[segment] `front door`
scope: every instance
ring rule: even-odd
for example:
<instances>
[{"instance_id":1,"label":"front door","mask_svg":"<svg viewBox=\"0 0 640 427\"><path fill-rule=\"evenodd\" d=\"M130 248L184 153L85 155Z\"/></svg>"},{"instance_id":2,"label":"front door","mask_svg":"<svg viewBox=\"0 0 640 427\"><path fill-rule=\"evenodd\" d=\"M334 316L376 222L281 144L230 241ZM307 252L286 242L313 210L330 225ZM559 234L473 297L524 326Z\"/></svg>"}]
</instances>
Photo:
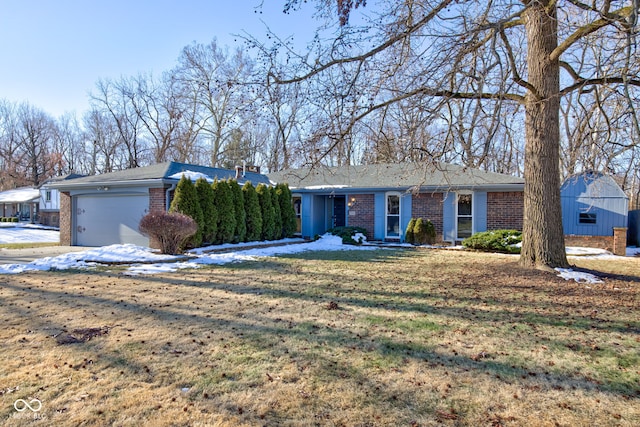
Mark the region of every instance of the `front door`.
<instances>
[{"instance_id":1,"label":"front door","mask_svg":"<svg viewBox=\"0 0 640 427\"><path fill-rule=\"evenodd\" d=\"M341 227L346 225L346 198L343 194L342 196L335 196L333 199L333 227Z\"/></svg>"}]
</instances>

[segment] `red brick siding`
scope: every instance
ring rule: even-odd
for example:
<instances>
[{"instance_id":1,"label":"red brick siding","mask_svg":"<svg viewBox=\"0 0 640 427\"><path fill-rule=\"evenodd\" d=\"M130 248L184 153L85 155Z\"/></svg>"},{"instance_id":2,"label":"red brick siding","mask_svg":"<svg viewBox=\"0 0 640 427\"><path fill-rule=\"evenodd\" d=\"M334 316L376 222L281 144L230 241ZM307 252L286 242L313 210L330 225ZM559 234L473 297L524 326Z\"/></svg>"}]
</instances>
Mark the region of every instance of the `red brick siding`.
<instances>
[{"instance_id":1,"label":"red brick siding","mask_svg":"<svg viewBox=\"0 0 640 427\"><path fill-rule=\"evenodd\" d=\"M149 212L159 211L163 211L167 210L165 204L165 188L149 188Z\"/></svg>"},{"instance_id":2,"label":"red brick siding","mask_svg":"<svg viewBox=\"0 0 640 427\"><path fill-rule=\"evenodd\" d=\"M367 238L373 240L375 223L375 199L373 194L352 194L347 196L347 202L351 204L351 207L349 207L347 224L350 226L361 227L367 230Z\"/></svg>"},{"instance_id":3,"label":"red brick siding","mask_svg":"<svg viewBox=\"0 0 640 427\"><path fill-rule=\"evenodd\" d=\"M71 197L69 192L60 192L60 219L59 217L60 225L60 246L68 246L72 245L72 223L71 218L72 214L71 210L72 208Z\"/></svg>"},{"instance_id":4,"label":"red brick siding","mask_svg":"<svg viewBox=\"0 0 640 427\"><path fill-rule=\"evenodd\" d=\"M433 224L436 231L436 241L441 242L443 238L443 193L420 193L412 197L412 207L411 218L421 218L430 220Z\"/></svg>"},{"instance_id":5,"label":"red brick siding","mask_svg":"<svg viewBox=\"0 0 640 427\"><path fill-rule=\"evenodd\" d=\"M524 202L523 192L487 192L487 230L510 229L522 230Z\"/></svg>"}]
</instances>

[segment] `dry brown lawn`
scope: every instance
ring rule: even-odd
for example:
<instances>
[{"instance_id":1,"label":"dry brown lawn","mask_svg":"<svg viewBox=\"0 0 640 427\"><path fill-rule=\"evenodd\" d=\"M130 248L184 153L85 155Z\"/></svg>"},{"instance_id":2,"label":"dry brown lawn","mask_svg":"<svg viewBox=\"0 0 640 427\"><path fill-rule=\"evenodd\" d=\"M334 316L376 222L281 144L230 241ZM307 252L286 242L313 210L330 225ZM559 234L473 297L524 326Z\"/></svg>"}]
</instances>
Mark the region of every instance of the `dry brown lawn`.
<instances>
[{"instance_id":1,"label":"dry brown lawn","mask_svg":"<svg viewBox=\"0 0 640 427\"><path fill-rule=\"evenodd\" d=\"M604 285L568 282L550 273L519 269L516 257L465 252L380 250L371 252L317 253L142 277L123 276L119 266L91 271L40 272L0 277L0 423L14 426L288 426L640 426L640 260L601 261L577 260L578 265L604 277ZM43 407L34 413L22 401L36 405L36 398Z\"/></svg>"}]
</instances>

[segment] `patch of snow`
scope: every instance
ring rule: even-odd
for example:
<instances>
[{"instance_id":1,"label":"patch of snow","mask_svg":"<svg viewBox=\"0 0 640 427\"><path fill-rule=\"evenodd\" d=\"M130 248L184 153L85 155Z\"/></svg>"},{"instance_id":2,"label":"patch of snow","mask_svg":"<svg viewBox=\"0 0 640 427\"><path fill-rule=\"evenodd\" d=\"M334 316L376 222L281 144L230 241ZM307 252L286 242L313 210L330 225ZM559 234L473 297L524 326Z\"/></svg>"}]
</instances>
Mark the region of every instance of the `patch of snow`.
<instances>
[{"instance_id":1,"label":"patch of snow","mask_svg":"<svg viewBox=\"0 0 640 427\"><path fill-rule=\"evenodd\" d=\"M362 233L358 232L353 235L352 238L355 241L362 244L363 243L367 242L367 240L366 236Z\"/></svg>"},{"instance_id":2,"label":"patch of snow","mask_svg":"<svg viewBox=\"0 0 640 427\"><path fill-rule=\"evenodd\" d=\"M107 262L128 263L132 264L124 274L132 275L153 274L164 272L174 272L181 269L190 268L197 268L201 266L214 264L219 265L242 261L256 260L263 257L272 257L277 255L292 254L308 251L369 250L375 250L375 247L366 247L350 245L343 245L340 237L327 234L318 240L312 242L250 249L221 253L212 253L194 254L192 260L176 262L177 256L159 254L148 248L131 244L113 245L39 259L27 264L8 264L0 265L0 274L15 274L27 271L45 271L53 269L63 270L73 268L83 269L95 267L97 262ZM290 239L297 243L301 239ZM152 262L149 264L138 264L141 262Z\"/></svg>"},{"instance_id":3,"label":"patch of snow","mask_svg":"<svg viewBox=\"0 0 640 427\"><path fill-rule=\"evenodd\" d=\"M336 189L346 188L347 186L348 185L343 185L338 184L334 185L322 185L310 186L304 187L305 189L312 190L332 189Z\"/></svg>"},{"instance_id":4,"label":"patch of snow","mask_svg":"<svg viewBox=\"0 0 640 427\"><path fill-rule=\"evenodd\" d=\"M592 274L584 272L579 272L571 269L559 268L554 269L559 272L559 276L567 280L574 280L579 283L590 283L588 284L604 283L598 277Z\"/></svg>"},{"instance_id":5,"label":"patch of snow","mask_svg":"<svg viewBox=\"0 0 640 427\"><path fill-rule=\"evenodd\" d=\"M640 248L636 247L627 247L626 250L626 256L640 256Z\"/></svg>"},{"instance_id":6,"label":"patch of snow","mask_svg":"<svg viewBox=\"0 0 640 427\"><path fill-rule=\"evenodd\" d=\"M46 243L48 242L55 243L59 242L59 231L48 229L34 225L17 225L14 223L0 223L2 225L0 228L0 244L19 243ZM14 224L12 225L4 225L6 224Z\"/></svg>"},{"instance_id":7,"label":"patch of snow","mask_svg":"<svg viewBox=\"0 0 640 427\"><path fill-rule=\"evenodd\" d=\"M209 182L211 183L215 181L212 178L205 174L199 172L191 171L187 170L187 171L180 172L172 175L167 178L174 179L181 179L183 175L184 176L194 182L198 180L199 178L203 178Z\"/></svg>"}]
</instances>

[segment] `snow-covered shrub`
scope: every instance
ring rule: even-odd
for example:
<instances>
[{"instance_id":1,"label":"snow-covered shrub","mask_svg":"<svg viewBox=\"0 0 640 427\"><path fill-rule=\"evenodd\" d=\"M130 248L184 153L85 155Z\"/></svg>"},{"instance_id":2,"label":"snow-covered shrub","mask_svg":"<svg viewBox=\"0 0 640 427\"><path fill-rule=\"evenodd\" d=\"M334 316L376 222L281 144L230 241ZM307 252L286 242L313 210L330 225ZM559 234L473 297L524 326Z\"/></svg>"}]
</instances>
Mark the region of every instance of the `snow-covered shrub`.
<instances>
[{"instance_id":1,"label":"snow-covered shrub","mask_svg":"<svg viewBox=\"0 0 640 427\"><path fill-rule=\"evenodd\" d=\"M520 248L518 244L522 242L522 232L515 230L493 230L491 231L479 232L462 241L463 246L472 249L491 252L516 253L520 253Z\"/></svg>"},{"instance_id":2,"label":"snow-covered shrub","mask_svg":"<svg viewBox=\"0 0 640 427\"><path fill-rule=\"evenodd\" d=\"M331 234L342 238L343 244L350 244L352 245L361 244L366 240L366 236L367 230L361 227L347 226L340 227L336 227L327 231ZM356 239L354 239L354 236L358 236Z\"/></svg>"},{"instance_id":3,"label":"snow-covered shrub","mask_svg":"<svg viewBox=\"0 0 640 427\"><path fill-rule=\"evenodd\" d=\"M157 211L149 213L142 218L139 224L139 228L140 232L146 235L158 243L163 254L175 254L180 253L188 239L198 231L198 226L195 220L185 214L174 212Z\"/></svg>"}]
</instances>

